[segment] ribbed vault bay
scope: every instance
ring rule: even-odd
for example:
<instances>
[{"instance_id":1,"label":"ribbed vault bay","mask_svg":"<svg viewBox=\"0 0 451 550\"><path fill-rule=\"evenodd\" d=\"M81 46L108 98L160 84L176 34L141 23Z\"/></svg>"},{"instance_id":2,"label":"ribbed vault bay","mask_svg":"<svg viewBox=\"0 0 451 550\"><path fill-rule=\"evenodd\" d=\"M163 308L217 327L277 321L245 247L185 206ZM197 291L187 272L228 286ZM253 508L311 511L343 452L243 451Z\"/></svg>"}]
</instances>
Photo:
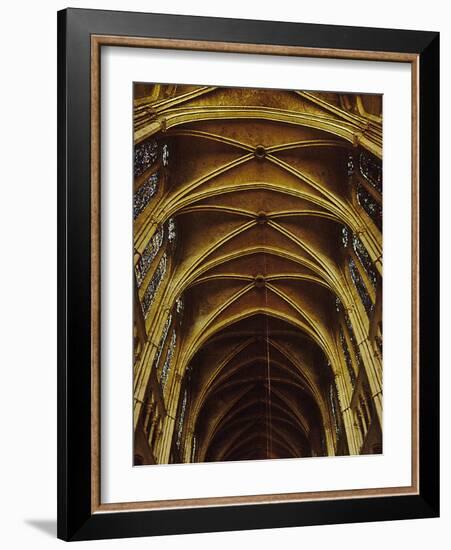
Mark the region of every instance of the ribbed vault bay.
<instances>
[{"instance_id":1,"label":"ribbed vault bay","mask_svg":"<svg viewBox=\"0 0 451 550\"><path fill-rule=\"evenodd\" d=\"M377 96L211 87L140 84L135 86L134 233L135 306L134 311L134 396L135 464L267 459L378 453L382 452L382 225L381 98Z\"/></svg>"}]
</instances>

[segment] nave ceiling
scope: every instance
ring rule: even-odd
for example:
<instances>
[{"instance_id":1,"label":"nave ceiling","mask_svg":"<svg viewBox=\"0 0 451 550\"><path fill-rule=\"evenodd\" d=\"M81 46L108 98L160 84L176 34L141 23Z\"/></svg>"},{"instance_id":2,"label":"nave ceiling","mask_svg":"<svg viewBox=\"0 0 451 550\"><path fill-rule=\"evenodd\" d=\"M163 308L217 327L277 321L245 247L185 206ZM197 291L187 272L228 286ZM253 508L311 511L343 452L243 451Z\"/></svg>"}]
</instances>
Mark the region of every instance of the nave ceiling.
<instances>
[{"instance_id":1,"label":"nave ceiling","mask_svg":"<svg viewBox=\"0 0 451 550\"><path fill-rule=\"evenodd\" d=\"M138 264L135 313L135 445L140 451L140 463L240 460L380 452L381 393L381 300L382 248L379 214L381 197L375 182L381 154L380 98L306 92L183 86L137 85L135 97L135 148L154 142L156 159L141 173L135 170L135 197L140 193L134 221L135 271ZM143 189L152 177L155 188L146 205ZM148 262L150 242L154 257ZM345 346L339 340L344 330Z\"/></svg>"}]
</instances>

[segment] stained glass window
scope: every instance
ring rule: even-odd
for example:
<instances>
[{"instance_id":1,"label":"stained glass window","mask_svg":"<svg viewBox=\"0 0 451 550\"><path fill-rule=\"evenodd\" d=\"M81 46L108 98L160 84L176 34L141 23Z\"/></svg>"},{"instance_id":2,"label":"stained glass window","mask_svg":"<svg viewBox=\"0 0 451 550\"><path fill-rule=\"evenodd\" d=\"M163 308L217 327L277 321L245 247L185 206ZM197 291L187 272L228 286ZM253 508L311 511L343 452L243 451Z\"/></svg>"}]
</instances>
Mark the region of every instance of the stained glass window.
<instances>
[{"instance_id":1,"label":"stained glass window","mask_svg":"<svg viewBox=\"0 0 451 550\"><path fill-rule=\"evenodd\" d=\"M158 186L159 177L157 172L148 177L145 182L141 185L134 195L133 202L133 216L135 220L139 215L146 207L152 197L156 194Z\"/></svg>"},{"instance_id":2,"label":"stained glass window","mask_svg":"<svg viewBox=\"0 0 451 550\"><path fill-rule=\"evenodd\" d=\"M353 258L348 258L348 265L351 277L353 281L361 300L367 314L370 315L370 314L374 308L372 301L367 291L367 289Z\"/></svg>"},{"instance_id":3,"label":"stained glass window","mask_svg":"<svg viewBox=\"0 0 451 550\"><path fill-rule=\"evenodd\" d=\"M353 249L360 261L368 276L370 281L374 288L376 288L377 280L377 275L372 262L366 249L358 237L353 233L352 241Z\"/></svg>"},{"instance_id":4,"label":"stained glass window","mask_svg":"<svg viewBox=\"0 0 451 550\"><path fill-rule=\"evenodd\" d=\"M339 417L340 412L339 411L339 404L337 392L336 387L334 382L332 381L329 387L329 394L331 410L334 423L335 432L338 440L341 436L341 423Z\"/></svg>"},{"instance_id":5,"label":"stained glass window","mask_svg":"<svg viewBox=\"0 0 451 550\"><path fill-rule=\"evenodd\" d=\"M167 319L164 326L163 331L158 348L154 363L155 367L158 368L159 363L161 356L171 324L172 320L172 314L170 314Z\"/></svg>"},{"instance_id":6,"label":"stained glass window","mask_svg":"<svg viewBox=\"0 0 451 550\"><path fill-rule=\"evenodd\" d=\"M162 150L162 158L163 166L167 166L169 162L169 149L167 145L168 144L164 144Z\"/></svg>"},{"instance_id":7,"label":"stained glass window","mask_svg":"<svg viewBox=\"0 0 451 550\"><path fill-rule=\"evenodd\" d=\"M187 389L185 389L183 393L183 396L177 423L177 433L176 442L177 448L180 448L184 422L185 412L186 414L187 399L188 395L187 394Z\"/></svg>"},{"instance_id":8,"label":"stained glass window","mask_svg":"<svg viewBox=\"0 0 451 550\"><path fill-rule=\"evenodd\" d=\"M149 270L152 262L157 255L160 249L164 239L164 230L163 226L160 226L149 241L140 258L135 268L136 277L138 286L140 286Z\"/></svg>"},{"instance_id":9,"label":"stained glass window","mask_svg":"<svg viewBox=\"0 0 451 550\"><path fill-rule=\"evenodd\" d=\"M347 312L345 311L339 298L337 296L336 301L336 309L338 313L342 312L349 338L354 352L354 355L357 365L359 371L362 365L362 360L359 348L356 341L351 321Z\"/></svg>"},{"instance_id":10,"label":"stained glass window","mask_svg":"<svg viewBox=\"0 0 451 550\"><path fill-rule=\"evenodd\" d=\"M192 449L191 456L191 462L194 462L195 460L196 450L197 442L195 434L193 437Z\"/></svg>"},{"instance_id":11,"label":"stained glass window","mask_svg":"<svg viewBox=\"0 0 451 550\"><path fill-rule=\"evenodd\" d=\"M360 172L365 179L378 191L382 194L382 165L381 161L372 155L366 152L361 152L359 159L359 166Z\"/></svg>"},{"instance_id":12,"label":"stained glass window","mask_svg":"<svg viewBox=\"0 0 451 550\"><path fill-rule=\"evenodd\" d=\"M380 230L382 230L382 207L366 189L362 184L357 187L357 198L358 202Z\"/></svg>"},{"instance_id":13,"label":"stained glass window","mask_svg":"<svg viewBox=\"0 0 451 550\"><path fill-rule=\"evenodd\" d=\"M173 242L175 240L176 236L176 226L174 218L170 218L168 221L168 238L169 242Z\"/></svg>"},{"instance_id":14,"label":"stained glass window","mask_svg":"<svg viewBox=\"0 0 451 550\"><path fill-rule=\"evenodd\" d=\"M352 155L350 154L348 155L347 166L347 174L348 176L352 176L354 172L354 160Z\"/></svg>"},{"instance_id":15,"label":"stained glass window","mask_svg":"<svg viewBox=\"0 0 451 550\"><path fill-rule=\"evenodd\" d=\"M134 176L137 177L144 173L149 167L153 165L156 160L158 156L158 145L156 139L150 139L136 146L134 150Z\"/></svg>"},{"instance_id":16,"label":"stained glass window","mask_svg":"<svg viewBox=\"0 0 451 550\"><path fill-rule=\"evenodd\" d=\"M172 333L167 352L165 361L161 371L160 382L163 390L167 382L170 370L172 359L174 355L176 347L177 337L175 328Z\"/></svg>"},{"instance_id":17,"label":"stained glass window","mask_svg":"<svg viewBox=\"0 0 451 550\"><path fill-rule=\"evenodd\" d=\"M343 226L342 229L342 242L344 247L347 248L348 244L349 244L350 232L347 226Z\"/></svg>"},{"instance_id":18,"label":"stained glass window","mask_svg":"<svg viewBox=\"0 0 451 550\"><path fill-rule=\"evenodd\" d=\"M356 378L355 373L347 343L342 327L340 327L339 335L343 353L344 359L345 357L345 362L351 382L353 388L355 386Z\"/></svg>"},{"instance_id":19,"label":"stained glass window","mask_svg":"<svg viewBox=\"0 0 451 550\"><path fill-rule=\"evenodd\" d=\"M355 356L359 369L361 368L362 364L362 360L359 347L355 338L353 328L348 314L345 311L344 316L345 323L348 331L349 338L352 344L354 351Z\"/></svg>"},{"instance_id":20,"label":"stained glass window","mask_svg":"<svg viewBox=\"0 0 451 550\"><path fill-rule=\"evenodd\" d=\"M142 299L142 308L144 316L147 317L161 283L166 273L167 267L167 256L165 252L161 258L159 263L151 279Z\"/></svg>"},{"instance_id":21,"label":"stained glass window","mask_svg":"<svg viewBox=\"0 0 451 550\"><path fill-rule=\"evenodd\" d=\"M184 308L184 304L183 299L184 298L180 297L176 300L176 311L178 315L182 315Z\"/></svg>"}]
</instances>

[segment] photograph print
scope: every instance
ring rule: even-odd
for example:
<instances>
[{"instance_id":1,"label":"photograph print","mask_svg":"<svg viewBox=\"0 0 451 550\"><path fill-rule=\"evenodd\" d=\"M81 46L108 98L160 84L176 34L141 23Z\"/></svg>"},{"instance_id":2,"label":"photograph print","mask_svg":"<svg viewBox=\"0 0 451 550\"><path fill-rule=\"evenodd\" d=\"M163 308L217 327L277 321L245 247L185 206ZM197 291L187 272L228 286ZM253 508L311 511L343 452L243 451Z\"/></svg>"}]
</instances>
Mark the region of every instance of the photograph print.
<instances>
[{"instance_id":1,"label":"photograph print","mask_svg":"<svg viewBox=\"0 0 451 550\"><path fill-rule=\"evenodd\" d=\"M312 91L244 88L135 82L133 92L133 208L129 217L133 227L133 273L134 295L133 330L133 378L134 466L379 454L383 452L382 283L382 95Z\"/></svg>"}]
</instances>

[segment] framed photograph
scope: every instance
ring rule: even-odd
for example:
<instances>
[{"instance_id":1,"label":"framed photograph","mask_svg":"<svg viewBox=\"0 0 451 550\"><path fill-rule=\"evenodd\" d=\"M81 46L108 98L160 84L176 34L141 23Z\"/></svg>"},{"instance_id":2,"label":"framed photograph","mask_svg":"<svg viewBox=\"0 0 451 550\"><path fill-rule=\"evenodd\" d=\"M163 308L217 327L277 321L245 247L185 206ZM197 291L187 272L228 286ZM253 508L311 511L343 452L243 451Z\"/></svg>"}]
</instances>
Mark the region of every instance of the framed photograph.
<instances>
[{"instance_id":1,"label":"framed photograph","mask_svg":"<svg viewBox=\"0 0 451 550\"><path fill-rule=\"evenodd\" d=\"M58 537L76 540L431 517L439 515L438 205L439 197L439 34L431 32L70 9L58 13L58 196L59 204Z\"/></svg>"}]
</instances>

